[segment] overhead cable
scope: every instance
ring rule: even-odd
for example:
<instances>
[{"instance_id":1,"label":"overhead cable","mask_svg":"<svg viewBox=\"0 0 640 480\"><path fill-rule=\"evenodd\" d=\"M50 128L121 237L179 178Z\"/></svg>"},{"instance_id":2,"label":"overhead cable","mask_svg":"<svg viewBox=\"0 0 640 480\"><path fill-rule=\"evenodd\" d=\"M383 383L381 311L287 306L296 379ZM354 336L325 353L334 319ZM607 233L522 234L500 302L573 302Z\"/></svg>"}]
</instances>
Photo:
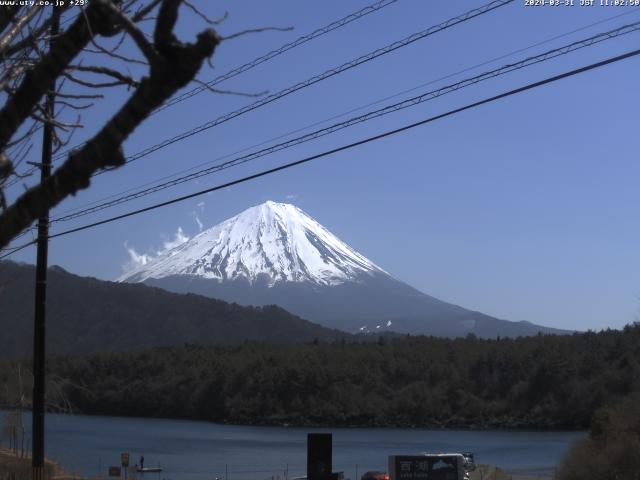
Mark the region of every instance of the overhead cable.
<instances>
[{"instance_id":1,"label":"overhead cable","mask_svg":"<svg viewBox=\"0 0 640 480\"><path fill-rule=\"evenodd\" d=\"M49 240L86 230L151 211L209 193L250 181L322 158L410 130L456 114L549 84L593 70L640 55L640 48L632 51L575 69L535 82L502 93L407 125L372 136L314 155L310 156L222 184L129 212L71 229L49 235ZM13 252L0 256L2 259L35 243L31 242L14 248Z\"/></svg>"},{"instance_id":2,"label":"overhead cable","mask_svg":"<svg viewBox=\"0 0 640 480\"><path fill-rule=\"evenodd\" d=\"M59 216L85 209L91 206L103 203L108 200L113 199L168 179L178 177L202 167L240 154L309 129L340 118L364 109L418 90L425 87L457 76L461 74L512 56L553 41L587 29L636 12L632 10L620 13L546 39L479 63L429 81L349 110L279 135L233 152L218 157L214 160L207 161L182 170L130 188L87 203L83 205L65 210L59 213Z\"/></svg>"},{"instance_id":3,"label":"overhead cable","mask_svg":"<svg viewBox=\"0 0 640 480\"><path fill-rule=\"evenodd\" d=\"M166 102L153 112L152 115L194 96L215 86L227 80L237 76L251 69L306 43L347 25L368 15L379 11L399 0L380 0L357 11L330 23L279 47L246 63L235 68L219 76L208 82L178 96ZM59 153L53 159L58 160L67 156L70 150L80 148L81 144Z\"/></svg>"},{"instance_id":4,"label":"overhead cable","mask_svg":"<svg viewBox=\"0 0 640 480\"><path fill-rule=\"evenodd\" d=\"M565 55L569 53L595 44L640 30L640 21L584 39L526 58L457 82L366 113L271 146L153 186L71 213L54 218L51 222L57 222L68 221L146 196L204 176L209 175L306 142L328 135L355 125L369 121L434 99L489 79L493 78Z\"/></svg>"}]
</instances>

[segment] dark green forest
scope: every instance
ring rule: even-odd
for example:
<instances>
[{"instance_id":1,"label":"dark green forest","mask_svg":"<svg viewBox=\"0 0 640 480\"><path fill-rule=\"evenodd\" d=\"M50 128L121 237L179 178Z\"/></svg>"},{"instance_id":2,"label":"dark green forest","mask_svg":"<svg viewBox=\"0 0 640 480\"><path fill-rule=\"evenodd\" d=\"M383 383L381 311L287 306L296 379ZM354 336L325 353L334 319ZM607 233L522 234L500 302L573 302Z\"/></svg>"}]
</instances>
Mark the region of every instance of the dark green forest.
<instances>
[{"instance_id":1,"label":"dark green forest","mask_svg":"<svg viewBox=\"0 0 640 480\"><path fill-rule=\"evenodd\" d=\"M557 473L557 480L597 480L626 479L635 480L640 478L640 393L636 392L613 404L596 411L593 417L589 436L583 440L573 445L560 464Z\"/></svg>"},{"instance_id":2,"label":"dark green forest","mask_svg":"<svg viewBox=\"0 0 640 480\"><path fill-rule=\"evenodd\" d=\"M337 425L490 428L587 429L595 411L640 390L640 326L634 325L619 331L588 332L564 336L541 335L514 339L481 340L472 336L456 339L425 337L380 338L375 343L351 343L344 341L278 345L250 342L234 346L189 346L156 348L136 353L111 352L88 356L57 356L48 361L49 376L58 380L58 387L77 413L183 418L243 424ZM15 386L13 378L21 361L14 359L0 360L0 382ZM9 406L8 388L1 388L0 401Z\"/></svg>"}]
</instances>

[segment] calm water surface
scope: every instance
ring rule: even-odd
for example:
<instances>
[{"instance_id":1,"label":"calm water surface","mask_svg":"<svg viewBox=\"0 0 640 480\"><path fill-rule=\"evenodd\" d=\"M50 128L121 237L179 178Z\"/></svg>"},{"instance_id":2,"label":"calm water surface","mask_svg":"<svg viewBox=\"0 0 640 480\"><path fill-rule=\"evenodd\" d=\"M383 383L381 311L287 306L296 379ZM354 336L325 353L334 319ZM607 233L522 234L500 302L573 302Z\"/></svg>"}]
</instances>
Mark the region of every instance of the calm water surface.
<instances>
[{"instance_id":1,"label":"calm water surface","mask_svg":"<svg viewBox=\"0 0 640 480\"><path fill-rule=\"evenodd\" d=\"M138 463L141 454L145 456L145 466L162 466L162 474L146 474L143 480L210 480L218 477L230 480L262 480L283 478L288 468L289 477L304 475L306 467L306 435L310 432L333 432L333 471L344 471L347 478L355 479L367 470L387 470L387 456L393 454L416 454L422 452L475 452L477 463L496 464L514 473L549 473L574 440L582 438L585 434L580 432L522 432L389 429L373 428L340 428L328 429L232 426L192 421L48 414L46 418L46 456L60 462L73 473L95 476L100 472L105 476L108 465L119 465L121 452L131 452L131 463ZM0 411L0 426L5 413Z\"/></svg>"}]
</instances>

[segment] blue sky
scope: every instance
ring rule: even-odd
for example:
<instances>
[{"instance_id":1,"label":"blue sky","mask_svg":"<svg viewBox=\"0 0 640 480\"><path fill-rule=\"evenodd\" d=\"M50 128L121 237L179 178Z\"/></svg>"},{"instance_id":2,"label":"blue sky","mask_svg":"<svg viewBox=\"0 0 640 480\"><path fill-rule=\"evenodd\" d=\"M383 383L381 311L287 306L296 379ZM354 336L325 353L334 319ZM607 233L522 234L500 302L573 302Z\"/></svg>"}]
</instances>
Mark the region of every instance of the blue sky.
<instances>
[{"instance_id":1,"label":"blue sky","mask_svg":"<svg viewBox=\"0 0 640 480\"><path fill-rule=\"evenodd\" d=\"M572 329L618 328L637 319L640 308L640 237L638 83L640 59L635 58L472 110L332 157L116 223L51 241L49 261L77 274L115 280L130 259L128 250L151 256L180 232L185 238L267 199L294 203L349 244L400 279L433 296L498 317ZM582 38L640 20L640 8L591 6L528 7L521 0L418 42L162 150L121 169L95 178L92 187L57 207L52 216L228 154L596 22L600 24L415 91L428 90ZM274 92L485 3L477 0L400 0L394 4L222 84L218 88L248 92ZM52 227L52 233L205 188L410 123L542 78L637 48L640 35L635 33L456 92L423 104L112 209ZM217 28L223 36L255 26L294 26L294 31L253 34L223 43L199 78L207 80L371 3L366 1L301 2L297 1L238 1L198 2L211 17L230 16ZM252 102L249 98L206 92L151 117L124 146L127 155ZM85 127L73 143L86 139L122 102L127 91L115 91L84 116ZM179 35L186 40L206 25L186 9L180 18ZM11 257L34 264L35 251L32 247Z\"/></svg>"}]
</instances>

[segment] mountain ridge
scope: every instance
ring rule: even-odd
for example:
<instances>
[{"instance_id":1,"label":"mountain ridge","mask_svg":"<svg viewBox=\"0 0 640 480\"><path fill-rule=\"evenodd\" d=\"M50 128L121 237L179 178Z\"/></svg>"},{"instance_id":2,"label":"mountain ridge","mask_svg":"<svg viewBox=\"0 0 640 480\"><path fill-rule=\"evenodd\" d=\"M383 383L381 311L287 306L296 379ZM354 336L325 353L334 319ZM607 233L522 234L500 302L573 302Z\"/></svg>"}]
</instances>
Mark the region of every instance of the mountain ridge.
<instances>
[{"instance_id":1,"label":"mountain ridge","mask_svg":"<svg viewBox=\"0 0 640 480\"><path fill-rule=\"evenodd\" d=\"M457 337L472 333L482 337L533 335L539 333L569 333L561 330L525 322L510 322L443 301L424 293L397 279L338 238L296 206L269 201L250 208L202 233L121 277L119 281L140 282L180 293L192 292L245 305L277 304L289 311L313 322L352 333L390 331L405 333Z\"/></svg>"},{"instance_id":2,"label":"mountain ridge","mask_svg":"<svg viewBox=\"0 0 640 480\"><path fill-rule=\"evenodd\" d=\"M71 353L84 354L102 351L128 351L151 347L180 345L185 343L214 344L236 344L248 340L280 343L341 340L351 337L346 333L328 329L302 319L277 306L247 307L193 294L179 294L141 284L119 283L74 275L57 266L48 269L47 322L47 352L55 354ZM28 356L32 352L35 266L2 260L0 267L0 329L8 334L0 336L0 356Z\"/></svg>"}]
</instances>

